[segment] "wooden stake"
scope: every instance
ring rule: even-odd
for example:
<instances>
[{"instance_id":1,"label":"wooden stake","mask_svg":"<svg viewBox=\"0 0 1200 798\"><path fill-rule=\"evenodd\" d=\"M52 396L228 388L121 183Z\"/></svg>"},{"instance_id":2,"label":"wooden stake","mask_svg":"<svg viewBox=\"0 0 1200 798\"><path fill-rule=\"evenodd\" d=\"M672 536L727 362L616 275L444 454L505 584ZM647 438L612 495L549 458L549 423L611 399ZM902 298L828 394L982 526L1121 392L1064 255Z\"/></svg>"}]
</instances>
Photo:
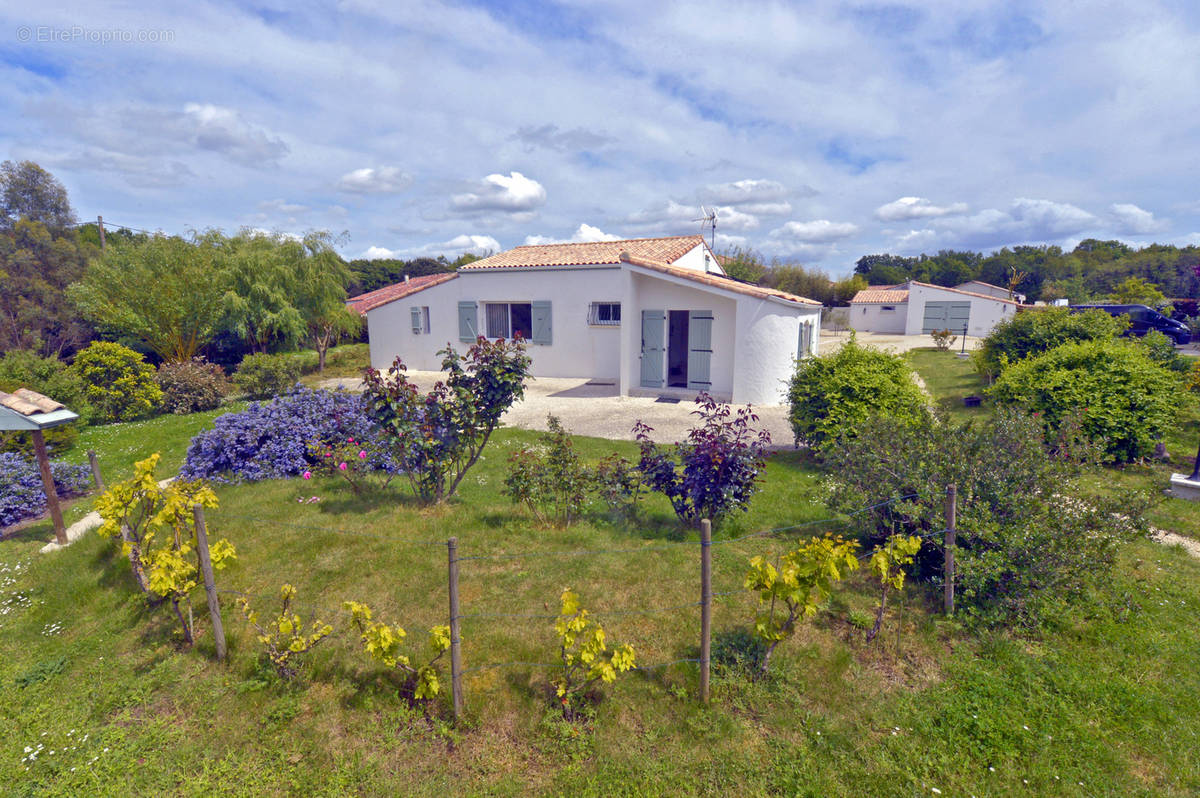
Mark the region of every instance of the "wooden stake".
<instances>
[{"instance_id":1,"label":"wooden stake","mask_svg":"<svg viewBox=\"0 0 1200 798\"><path fill-rule=\"evenodd\" d=\"M105 486L99 469L97 456L94 450L88 450L87 454L89 459L90 466L95 488L99 492L104 492Z\"/></svg>"},{"instance_id":2,"label":"wooden stake","mask_svg":"<svg viewBox=\"0 0 1200 798\"><path fill-rule=\"evenodd\" d=\"M97 220L99 230L100 244L103 253L106 249L106 239L103 220L101 216L98 215Z\"/></svg>"},{"instance_id":3,"label":"wooden stake","mask_svg":"<svg viewBox=\"0 0 1200 798\"><path fill-rule=\"evenodd\" d=\"M52 519L57 543L64 546L68 544L64 523L53 478L44 438L43 432L39 429L31 431L31 435L42 481L47 504Z\"/></svg>"},{"instance_id":4,"label":"wooden stake","mask_svg":"<svg viewBox=\"0 0 1200 798\"><path fill-rule=\"evenodd\" d=\"M448 554L449 599L451 650L451 679L454 716L456 721L461 720L464 710L464 700L462 686L461 644L459 622L458 569L456 552L457 548L457 538L453 537L447 540Z\"/></svg>"},{"instance_id":5,"label":"wooden stake","mask_svg":"<svg viewBox=\"0 0 1200 798\"><path fill-rule=\"evenodd\" d=\"M956 509L957 493L955 485L948 485L947 492L945 510L946 529L944 543L944 610L946 615L952 615L954 611L954 589L955 571L954 548L956 544Z\"/></svg>"},{"instance_id":6,"label":"wooden stake","mask_svg":"<svg viewBox=\"0 0 1200 798\"><path fill-rule=\"evenodd\" d=\"M700 653L700 696L703 703L708 703L710 696L711 613L712 603L711 578L711 522L708 518L700 521L701 547L701 630Z\"/></svg>"},{"instance_id":7,"label":"wooden stake","mask_svg":"<svg viewBox=\"0 0 1200 798\"><path fill-rule=\"evenodd\" d=\"M193 508L197 541L197 550L201 567L216 647L217 658L219 662L224 662L227 654L226 641L221 615L208 544L203 507L196 504Z\"/></svg>"}]
</instances>

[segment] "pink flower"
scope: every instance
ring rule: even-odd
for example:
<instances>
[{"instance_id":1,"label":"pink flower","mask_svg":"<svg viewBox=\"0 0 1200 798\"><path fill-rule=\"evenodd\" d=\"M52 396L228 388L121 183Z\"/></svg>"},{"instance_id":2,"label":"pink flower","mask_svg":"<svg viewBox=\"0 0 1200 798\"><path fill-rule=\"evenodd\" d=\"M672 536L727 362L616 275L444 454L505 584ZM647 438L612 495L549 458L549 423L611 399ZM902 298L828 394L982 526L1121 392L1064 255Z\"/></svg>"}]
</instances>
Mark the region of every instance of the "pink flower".
<instances>
[{"instance_id":1,"label":"pink flower","mask_svg":"<svg viewBox=\"0 0 1200 798\"><path fill-rule=\"evenodd\" d=\"M339 469L342 471L346 471L347 469L347 465L344 461L339 465Z\"/></svg>"},{"instance_id":2,"label":"pink flower","mask_svg":"<svg viewBox=\"0 0 1200 798\"><path fill-rule=\"evenodd\" d=\"M349 443L354 443L355 441L355 439L351 437L348 440Z\"/></svg>"},{"instance_id":3,"label":"pink flower","mask_svg":"<svg viewBox=\"0 0 1200 798\"><path fill-rule=\"evenodd\" d=\"M308 480L312 478L312 476L311 471L305 471L302 475L302 479Z\"/></svg>"},{"instance_id":4,"label":"pink flower","mask_svg":"<svg viewBox=\"0 0 1200 798\"><path fill-rule=\"evenodd\" d=\"M359 459L364 459L367 457L367 453L364 451L360 451L358 455Z\"/></svg>"}]
</instances>

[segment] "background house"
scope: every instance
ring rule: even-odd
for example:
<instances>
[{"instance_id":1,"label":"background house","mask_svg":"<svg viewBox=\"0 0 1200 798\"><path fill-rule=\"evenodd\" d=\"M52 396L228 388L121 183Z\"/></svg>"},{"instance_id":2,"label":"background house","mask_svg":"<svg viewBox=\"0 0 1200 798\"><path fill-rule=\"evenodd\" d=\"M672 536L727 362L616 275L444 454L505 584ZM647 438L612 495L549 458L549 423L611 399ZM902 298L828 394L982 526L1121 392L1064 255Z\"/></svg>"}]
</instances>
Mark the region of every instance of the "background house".
<instances>
[{"instance_id":1,"label":"background house","mask_svg":"<svg viewBox=\"0 0 1200 798\"><path fill-rule=\"evenodd\" d=\"M457 274L417 278L349 300L367 317L372 366L386 369L398 355L413 370L437 370L441 362L436 353L449 343L468 344L478 335L508 338L518 334L529 340L533 376L583 378L612 385L621 395L694 395L702 389L731 402L780 403L797 357L816 354L821 306L815 301L727 278L701 235L680 237L518 247L464 266Z\"/></svg>"},{"instance_id":2,"label":"background house","mask_svg":"<svg viewBox=\"0 0 1200 798\"><path fill-rule=\"evenodd\" d=\"M858 292L850 302L849 325L852 329L867 332L915 335L946 329L960 335L965 332L972 337L985 337L1001 321L1014 315L1021 303L1007 298L1007 289L992 288L1005 292L1004 298L983 293L933 285L916 281L911 281L895 286L877 286Z\"/></svg>"}]
</instances>

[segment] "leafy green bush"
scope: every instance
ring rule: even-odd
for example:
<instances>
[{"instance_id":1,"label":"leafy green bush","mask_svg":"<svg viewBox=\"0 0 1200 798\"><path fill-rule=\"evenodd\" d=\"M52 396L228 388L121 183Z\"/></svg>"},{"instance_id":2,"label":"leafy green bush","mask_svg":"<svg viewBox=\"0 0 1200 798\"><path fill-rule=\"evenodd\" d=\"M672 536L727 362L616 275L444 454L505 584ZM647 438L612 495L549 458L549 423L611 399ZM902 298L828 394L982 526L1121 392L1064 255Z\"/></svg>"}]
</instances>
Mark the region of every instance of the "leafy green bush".
<instances>
[{"instance_id":1,"label":"leafy green bush","mask_svg":"<svg viewBox=\"0 0 1200 798\"><path fill-rule=\"evenodd\" d=\"M160 406L163 395L154 378L155 372L140 353L120 344L104 341L95 341L77 355L71 370L83 380L86 401L96 410L96 419L102 422L127 421L149 416Z\"/></svg>"},{"instance_id":2,"label":"leafy green bush","mask_svg":"<svg viewBox=\"0 0 1200 798\"><path fill-rule=\"evenodd\" d=\"M222 369L215 364L205 362L202 357L176 363L163 363L158 369L156 380L163 393L163 411L177 414L184 414L215 409L220 405L221 398L229 390L229 383Z\"/></svg>"},{"instance_id":3,"label":"leafy green bush","mask_svg":"<svg viewBox=\"0 0 1200 798\"><path fill-rule=\"evenodd\" d=\"M1148 455L1176 420L1182 392L1182 378L1153 361L1145 349L1134 341L1099 340L1064 345L1008 366L989 392L997 405L1018 405L1039 417L1048 432L1056 432L1070 413L1081 412L1080 429L1088 440L1102 444L1109 458L1125 462Z\"/></svg>"},{"instance_id":4,"label":"leafy green bush","mask_svg":"<svg viewBox=\"0 0 1200 798\"><path fill-rule=\"evenodd\" d=\"M86 400L83 381L65 363L56 357L42 357L30 350L11 350L0 356L0 391L11 392L23 387L57 400L80 415L80 421L47 430L44 435L49 451L56 453L68 449L78 437L79 429L87 424L94 412ZM32 443L27 433L3 432L0 436L0 452L15 451L28 455L32 453Z\"/></svg>"},{"instance_id":5,"label":"leafy green bush","mask_svg":"<svg viewBox=\"0 0 1200 798\"><path fill-rule=\"evenodd\" d=\"M977 371L984 379L994 379L1010 364L1069 342L1114 339L1130 325L1127 316L1115 317L1102 310L1092 310L1076 313L1067 308L1051 307L1042 309L1024 310L999 323L985 339L973 356Z\"/></svg>"},{"instance_id":6,"label":"leafy green bush","mask_svg":"<svg viewBox=\"0 0 1200 798\"><path fill-rule=\"evenodd\" d=\"M895 355L863 347L853 338L831 356L799 360L789 387L789 419L798 445L804 443L816 449L839 437L852 436L862 429L865 421L874 414L915 421L927 415L925 398L915 381L913 372L904 360Z\"/></svg>"},{"instance_id":7,"label":"leafy green bush","mask_svg":"<svg viewBox=\"0 0 1200 798\"><path fill-rule=\"evenodd\" d=\"M294 387L300 375L300 363L290 355L252 354L244 358L233 376L234 384L251 399L271 398L287 392Z\"/></svg>"},{"instance_id":8,"label":"leafy green bush","mask_svg":"<svg viewBox=\"0 0 1200 798\"><path fill-rule=\"evenodd\" d=\"M589 474L574 450L570 436L555 415L548 415L548 431L542 435L542 446L535 448L523 447L509 457L509 472L505 479L504 493L515 503L524 503L539 523L564 527L578 518L586 505Z\"/></svg>"},{"instance_id":9,"label":"leafy green bush","mask_svg":"<svg viewBox=\"0 0 1200 798\"><path fill-rule=\"evenodd\" d=\"M1134 339L1142 345L1150 359L1168 370L1182 374L1189 371L1193 363L1193 359L1180 354L1174 342L1160 331L1151 330L1139 339Z\"/></svg>"},{"instance_id":10,"label":"leafy green bush","mask_svg":"<svg viewBox=\"0 0 1200 798\"><path fill-rule=\"evenodd\" d=\"M1074 465L1052 457L1046 450L1040 421L1011 408L1001 408L989 422L960 424L933 418L914 424L883 417L871 420L871 435L842 440L825 452L825 461L835 475L828 504L832 509L848 513L891 496L894 500L873 512L854 516L866 538L882 542L895 533L929 536L934 544L940 543L947 485L957 485L957 578L959 605L965 613L985 623L1036 626L1108 580L1121 544L1145 533L1143 518L1147 497L1124 493L1102 497L1079 495L1070 488ZM912 578L938 584L942 579L942 549L930 544L917 553Z\"/></svg>"}]
</instances>

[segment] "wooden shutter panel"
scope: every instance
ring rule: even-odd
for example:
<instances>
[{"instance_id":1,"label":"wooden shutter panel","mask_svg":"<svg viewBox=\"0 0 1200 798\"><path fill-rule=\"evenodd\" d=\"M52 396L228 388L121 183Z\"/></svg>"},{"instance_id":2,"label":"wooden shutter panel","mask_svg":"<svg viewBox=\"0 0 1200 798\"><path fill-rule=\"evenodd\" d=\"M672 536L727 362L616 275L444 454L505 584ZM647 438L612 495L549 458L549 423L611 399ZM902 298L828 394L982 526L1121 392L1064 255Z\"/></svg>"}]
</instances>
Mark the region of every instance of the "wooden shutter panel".
<instances>
[{"instance_id":1,"label":"wooden shutter panel","mask_svg":"<svg viewBox=\"0 0 1200 798\"><path fill-rule=\"evenodd\" d=\"M641 325L640 386L647 388L661 388L664 384L664 366L663 357L666 313L662 310L643 310Z\"/></svg>"},{"instance_id":2,"label":"wooden shutter panel","mask_svg":"<svg viewBox=\"0 0 1200 798\"><path fill-rule=\"evenodd\" d=\"M688 388L694 390L711 390L711 368L713 315L712 310L700 310L689 313L688 342Z\"/></svg>"},{"instance_id":3,"label":"wooden shutter panel","mask_svg":"<svg viewBox=\"0 0 1200 798\"><path fill-rule=\"evenodd\" d=\"M551 301L535 301L531 303L532 317L532 343L550 345L552 341L552 324Z\"/></svg>"},{"instance_id":4,"label":"wooden shutter panel","mask_svg":"<svg viewBox=\"0 0 1200 798\"><path fill-rule=\"evenodd\" d=\"M478 336L478 324L476 303L472 302L465 302L459 301L458 305L459 341L474 343Z\"/></svg>"},{"instance_id":5,"label":"wooden shutter panel","mask_svg":"<svg viewBox=\"0 0 1200 798\"><path fill-rule=\"evenodd\" d=\"M410 310L412 329L413 334L421 334L423 326L421 311L420 307L414 307Z\"/></svg>"}]
</instances>

